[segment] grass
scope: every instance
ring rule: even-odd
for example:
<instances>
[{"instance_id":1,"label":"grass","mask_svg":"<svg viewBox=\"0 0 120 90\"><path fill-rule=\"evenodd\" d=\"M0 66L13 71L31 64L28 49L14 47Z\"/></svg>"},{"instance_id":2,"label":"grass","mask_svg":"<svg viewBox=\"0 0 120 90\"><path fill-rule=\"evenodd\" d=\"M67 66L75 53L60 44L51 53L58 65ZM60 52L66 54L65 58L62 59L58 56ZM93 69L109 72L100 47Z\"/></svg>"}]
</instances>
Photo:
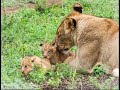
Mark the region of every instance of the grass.
<instances>
[{"instance_id":1,"label":"grass","mask_svg":"<svg viewBox=\"0 0 120 90\"><path fill-rule=\"evenodd\" d=\"M22 5L26 4L26 3L31 1L34 2L36 0L2 0L1 3L1 7L9 7L17 5Z\"/></svg>"},{"instance_id":2,"label":"grass","mask_svg":"<svg viewBox=\"0 0 120 90\"><path fill-rule=\"evenodd\" d=\"M117 7L115 7L117 3L117 1L113 0L102 0L104 1L96 0L63 0L64 3L60 6L53 6L49 8L45 9L43 13L33 10L27 8L23 8L18 12L14 14L11 14L6 16L2 15L1 24L2 24L1 31L1 38L2 42L1 49L1 74L2 80L1 84L2 84L1 88L8 89L27 89L40 88L38 83L36 81L41 77L36 77L31 71L31 75L35 77L28 80L24 79L26 78L21 77L20 66L20 60L23 55L27 55L31 54L32 55L36 55L41 57L41 51L39 47L39 43L44 43L45 41L50 42L52 42L54 38L56 31L56 30L64 16L68 14L71 10L73 3L77 1L81 3L83 5L84 9L83 8L83 13L88 14L90 14L101 17L111 18L118 22L118 14ZM44 74L39 73L42 77L43 78L38 80L44 80L48 79L48 84L57 86L61 82L60 78L66 77L67 75L64 70L67 67L63 65L64 67L62 75L61 76L61 72L58 71L58 75L54 72L50 71L49 73L53 73L52 74L51 78L50 78ZM14 5L18 3L16 0L12 0L11 2L7 2L10 0L5 0L4 6L11 6L13 3ZM73 77L73 78L77 75L75 75L68 73L68 75ZM59 77L57 78L54 77Z\"/></svg>"},{"instance_id":3,"label":"grass","mask_svg":"<svg viewBox=\"0 0 120 90\"><path fill-rule=\"evenodd\" d=\"M89 80L97 89L104 90L102 89L108 90L106 89L110 90L111 88L110 82L114 80L114 77L111 77L105 80L104 82L100 83L96 77L90 76L89 75ZM120 88L118 86L114 86L113 88L112 86L112 90L118 90Z\"/></svg>"}]
</instances>

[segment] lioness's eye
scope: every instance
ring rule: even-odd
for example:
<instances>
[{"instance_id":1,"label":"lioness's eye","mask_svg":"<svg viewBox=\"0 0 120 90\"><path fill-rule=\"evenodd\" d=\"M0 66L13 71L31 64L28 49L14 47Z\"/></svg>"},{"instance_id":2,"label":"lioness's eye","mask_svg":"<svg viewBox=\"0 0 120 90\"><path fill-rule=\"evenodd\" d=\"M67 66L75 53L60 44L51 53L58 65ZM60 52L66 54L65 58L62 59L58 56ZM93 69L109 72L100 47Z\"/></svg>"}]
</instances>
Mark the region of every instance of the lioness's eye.
<instances>
[{"instance_id":1,"label":"lioness's eye","mask_svg":"<svg viewBox=\"0 0 120 90\"><path fill-rule=\"evenodd\" d=\"M61 47L63 47L63 44L58 45Z\"/></svg>"},{"instance_id":2,"label":"lioness's eye","mask_svg":"<svg viewBox=\"0 0 120 90\"><path fill-rule=\"evenodd\" d=\"M27 67L26 65L25 68Z\"/></svg>"},{"instance_id":3,"label":"lioness's eye","mask_svg":"<svg viewBox=\"0 0 120 90\"><path fill-rule=\"evenodd\" d=\"M51 53L50 49L48 52L49 53Z\"/></svg>"}]
</instances>

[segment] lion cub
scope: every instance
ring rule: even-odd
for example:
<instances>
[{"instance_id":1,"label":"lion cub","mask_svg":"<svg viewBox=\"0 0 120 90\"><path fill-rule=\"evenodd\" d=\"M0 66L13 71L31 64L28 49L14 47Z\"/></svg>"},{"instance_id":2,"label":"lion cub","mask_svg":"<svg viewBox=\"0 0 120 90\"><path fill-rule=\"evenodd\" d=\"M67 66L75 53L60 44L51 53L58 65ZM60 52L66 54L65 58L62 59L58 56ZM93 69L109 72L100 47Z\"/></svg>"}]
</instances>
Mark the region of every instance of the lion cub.
<instances>
[{"instance_id":1,"label":"lion cub","mask_svg":"<svg viewBox=\"0 0 120 90\"><path fill-rule=\"evenodd\" d=\"M44 43L46 44L41 44L39 45L43 47L41 48L43 57L49 59L51 64L54 64L59 63L59 64L64 62L68 57L74 56L74 53L70 51L66 52L67 53L60 52L57 50L56 45L52 45L48 43ZM67 62L72 60L70 59L71 60L67 60Z\"/></svg>"},{"instance_id":2,"label":"lion cub","mask_svg":"<svg viewBox=\"0 0 120 90\"><path fill-rule=\"evenodd\" d=\"M37 66L46 70L51 69L51 65L49 61L50 60L44 59L42 59L36 56L26 56L22 58L21 63L21 70L24 75L26 75L31 71L33 70L34 65L38 65Z\"/></svg>"}]
</instances>

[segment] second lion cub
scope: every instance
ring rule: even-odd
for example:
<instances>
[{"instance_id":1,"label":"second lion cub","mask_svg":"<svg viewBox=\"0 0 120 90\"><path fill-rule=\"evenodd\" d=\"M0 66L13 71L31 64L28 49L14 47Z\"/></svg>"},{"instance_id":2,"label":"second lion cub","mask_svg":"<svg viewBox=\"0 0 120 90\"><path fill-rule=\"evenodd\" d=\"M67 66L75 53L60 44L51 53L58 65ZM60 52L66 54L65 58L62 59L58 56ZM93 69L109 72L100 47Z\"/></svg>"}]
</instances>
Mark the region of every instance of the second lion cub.
<instances>
[{"instance_id":1,"label":"second lion cub","mask_svg":"<svg viewBox=\"0 0 120 90\"><path fill-rule=\"evenodd\" d=\"M73 52L69 51L66 53L61 52L57 50L56 45L52 45L48 43L44 43L46 44L40 44L41 47L42 45L41 51L42 49L42 54L44 58L49 59L51 64L55 64L60 63L58 64L62 63L69 57L75 56ZM69 60L68 59L68 61L69 61ZM72 60L71 59L71 61L72 61Z\"/></svg>"}]
</instances>

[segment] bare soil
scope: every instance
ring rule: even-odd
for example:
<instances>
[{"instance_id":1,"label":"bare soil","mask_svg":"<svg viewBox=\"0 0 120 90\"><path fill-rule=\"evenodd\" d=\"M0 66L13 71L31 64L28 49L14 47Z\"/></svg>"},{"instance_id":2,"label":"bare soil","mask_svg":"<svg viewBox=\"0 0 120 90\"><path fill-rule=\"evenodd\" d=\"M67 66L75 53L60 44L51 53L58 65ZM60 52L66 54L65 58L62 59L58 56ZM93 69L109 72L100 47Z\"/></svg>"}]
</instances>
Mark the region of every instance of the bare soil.
<instances>
[{"instance_id":1,"label":"bare soil","mask_svg":"<svg viewBox=\"0 0 120 90\"><path fill-rule=\"evenodd\" d=\"M22 8L24 6L28 8L34 9L35 7L35 3L33 2L29 2L26 4L22 5L22 6L18 4L19 5L9 7L1 8L1 14L9 14L14 13L19 11L21 7ZM48 0L46 3L46 4L49 8L52 4L56 4L59 5L63 2L60 0Z\"/></svg>"},{"instance_id":2,"label":"bare soil","mask_svg":"<svg viewBox=\"0 0 120 90\"><path fill-rule=\"evenodd\" d=\"M17 5L15 6L8 7L2 8L1 9L1 14L9 14L17 12L21 9L20 8L24 7L19 5ZM35 8L35 4L32 3L28 3L23 6L25 6L28 8L33 8L34 9Z\"/></svg>"},{"instance_id":3,"label":"bare soil","mask_svg":"<svg viewBox=\"0 0 120 90\"><path fill-rule=\"evenodd\" d=\"M47 85L47 82L42 83L40 86L42 90L101 90L98 88L94 86L96 85L94 85L89 81L89 75L87 75L79 74L75 79L73 82L73 84L69 81L71 80L66 79L62 79L62 83L57 87L54 87ZM111 89L115 86L119 86L119 78L116 78L116 76L113 80L111 79L108 85L109 85L108 88L109 86L109 90L113 90ZM104 83L106 79L110 79L110 75L104 74L102 75L98 78L97 77L99 84L100 84ZM94 76L95 75L90 75L90 76Z\"/></svg>"}]
</instances>

